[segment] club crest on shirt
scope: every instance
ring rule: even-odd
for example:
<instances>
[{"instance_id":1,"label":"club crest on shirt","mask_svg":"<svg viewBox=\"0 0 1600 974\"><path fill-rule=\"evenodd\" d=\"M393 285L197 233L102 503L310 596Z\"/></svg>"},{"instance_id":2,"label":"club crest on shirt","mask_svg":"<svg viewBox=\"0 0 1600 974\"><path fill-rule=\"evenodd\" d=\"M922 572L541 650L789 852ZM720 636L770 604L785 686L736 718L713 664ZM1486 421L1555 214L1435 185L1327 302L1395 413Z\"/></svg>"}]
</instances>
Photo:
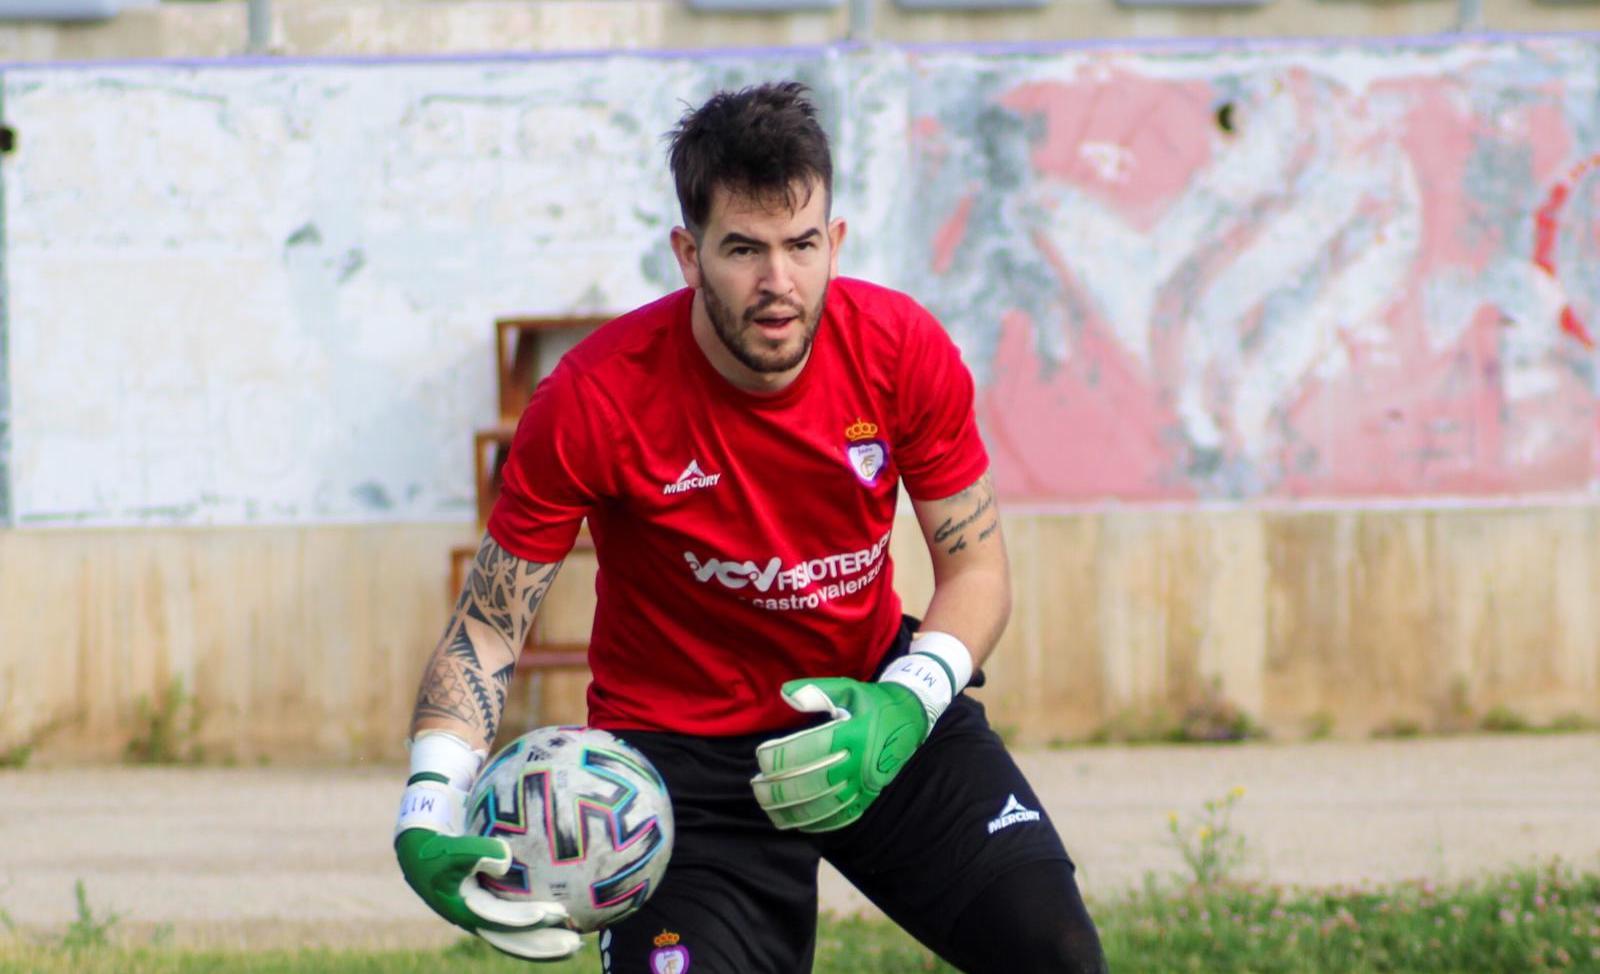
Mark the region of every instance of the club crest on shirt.
<instances>
[{"instance_id":1,"label":"club crest on shirt","mask_svg":"<svg viewBox=\"0 0 1600 974\"><path fill-rule=\"evenodd\" d=\"M888 446L878 435L879 428L876 424L859 418L845 429L845 436L847 441L846 456L851 470L866 487L876 486L888 461Z\"/></svg>"},{"instance_id":2,"label":"club crest on shirt","mask_svg":"<svg viewBox=\"0 0 1600 974\"><path fill-rule=\"evenodd\" d=\"M648 958L652 974L685 974L689 970L690 956L687 947L678 943L680 936L676 933L664 931L653 939L655 947Z\"/></svg>"}]
</instances>

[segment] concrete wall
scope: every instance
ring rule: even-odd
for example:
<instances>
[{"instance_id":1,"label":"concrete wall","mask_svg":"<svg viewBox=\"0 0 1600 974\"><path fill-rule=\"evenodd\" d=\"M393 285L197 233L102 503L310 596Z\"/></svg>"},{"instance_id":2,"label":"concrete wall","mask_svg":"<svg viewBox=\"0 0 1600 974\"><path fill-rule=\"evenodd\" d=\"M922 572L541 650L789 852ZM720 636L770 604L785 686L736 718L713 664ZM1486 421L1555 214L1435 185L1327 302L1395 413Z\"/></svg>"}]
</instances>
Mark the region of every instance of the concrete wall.
<instances>
[{"instance_id":1,"label":"concrete wall","mask_svg":"<svg viewBox=\"0 0 1600 974\"><path fill-rule=\"evenodd\" d=\"M912 290L946 321L979 379L979 417L992 448L1015 559L1018 610L985 692L999 723L1036 742L1078 736L1130 714L1182 710L1210 686L1281 734L1317 717L1352 735L1400 718L1438 727L1501 703L1538 718L1573 710L1600 717L1596 493L1600 486L1600 405L1594 366L1600 248L1600 53L1591 37L1534 41L1217 49L797 50L779 54L14 68L4 72L1 108L21 147L3 162L11 530L0 530L0 746L70 716L52 745L62 757L113 757L131 734L139 701L181 675L201 699L207 742L241 759L395 757L418 671L444 620L449 546L472 541L470 431L494 418L490 324L495 314L616 311L674 285L664 236L674 217L658 140L682 106L718 86L796 75L815 85L837 142L839 212L853 222L845 270ZM549 602L553 638L583 636L592 583L580 558ZM519 690L521 714L581 719L581 676ZM894 547L908 603L920 609L930 584L914 528L903 524Z\"/></svg>"},{"instance_id":2,"label":"concrete wall","mask_svg":"<svg viewBox=\"0 0 1600 974\"><path fill-rule=\"evenodd\" d=\"M1499 704L1539 722L1567 713L1600 716L1600 515L1587 505L1473 510L1122 512L1007 518L1017 586L1015 615L979 694L996 724L1032 744L1083 738L1108 725L1135 727L1159 713L1178 715L1219 682L1225 698L1281 737L1296 738L1322 723L1349 737L1404 720L1425 728L1459 728ZM368 526L346 527L0 531L0 613L7 641L0 662L0 745L13 744L57 717L71 721L45 742L44 755L60 760L117 758L137 727L139 698L155 699L177 674L205 712L198 738L214 759L314 761L398 757L422 663L448 611L445 552L463 536L458 527ZM583 674L522 675L514 686L508 727L583 719ZM576 555L552 592L542 624L551 639L583 638L592 601L592 561ZM932 580L914 523L907 518L898 527L893 549L901 591L914 611L924 606Z\"/></svg>"},{"instance_id":3,"label":"concrete wall","mask_svg":"<svg viewBox=\"0 0 1600 974\"><path fill-rule=\"evenodd\" d=\"M1290 46L1198 53L1044 50L1031 54L815 49L785 53L244 66L16 68L4 74L4 114L20 142L4 166L11 428L11 517L18 526L200 525L464 520L473 500L468 432L495 419L490 321L499 313L580 314L628 309L682 283L664 243L676 216L659 141L682 107L720 86L791 75L814 84L834 132L839 172L835 210L853 224L841 268L916 294L951 329L979 383L978 412L1007 502L1043 511L1106 503L1598 496L1600 489L1600 402L1594 373L1600 263L1600 47L1585 39L1348 49Z\"/></svg>"},{"instance_id":4,"label":"concrete wall","mask_svg":"<svg viewBox=\"0 0 1600 974\"><path fill-rule=\"evenodd\" d=\"M291 56L432 54L519 50L627 50L820 44L847 39L851 28L847 5L819 12L759 16L697 13L679 0L272 0L272 51ZM1460 4L1451 0L1418 0L1402 3L1313 0L1278 0L1256 8L1126 9L1108 0L1057 0L1040 9L970 13L908 10L886 0L874 0L871 39L894 42L951 43L1190 37L1363 37L1440 34L1460 27ZM245 0L168 4L130 9L114 20L96 25L0 24L0 61L223 57L245 53L247 32ZM1483 0L1480 29L1525 32L1591 31L1600 29L1600 11L1591 4L1509 0Z\"/></svg>"},{"instance_id":5,"label":"concrete wall","mask_svg":"<svg viewBox=\"0 0 1600 974\"><path fill-rule=\"evenodd\" d=\"M1594 715L1600 702L1595 611L1600 593L1595 510L1579 506L1496 510L1445 510L1117 513L1041 519L1010 526L1020 588L1016 620L994 665L994 687L986 693L998 717L1032 740L1081 737L1106 723L1165 709L1173 715L1205 698L1207 685L1218 680L1226 698L1282 737L1304 734L1325 719L1339 735L1358 735L1402 721L1427 729L1461 728L1499 704L1539 721L1570 712Z\"/></svg>"}]
</instances>

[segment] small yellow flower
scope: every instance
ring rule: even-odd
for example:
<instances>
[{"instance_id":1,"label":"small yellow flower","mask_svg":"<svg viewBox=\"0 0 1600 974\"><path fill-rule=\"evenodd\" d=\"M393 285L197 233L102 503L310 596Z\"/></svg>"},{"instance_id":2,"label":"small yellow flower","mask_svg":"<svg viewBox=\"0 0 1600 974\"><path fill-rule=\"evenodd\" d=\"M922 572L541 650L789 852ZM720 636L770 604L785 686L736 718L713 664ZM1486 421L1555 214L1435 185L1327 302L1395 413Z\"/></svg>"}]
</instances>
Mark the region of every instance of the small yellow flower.
<instances>
[{"instance_id":1,"label":"small yellow flower","mask_svg":"<svg viewBox=\"0 0 1600 974\"><path fill-rule=\"evenodd\" d=\"M1198 828L1197 835L1199 840L1203 841L1209 838L1211 834L1211 827L1203 825Z\"/></svg>"},{"instance_id":2,"label":"small yellow flower","mask_svg":"<svg viewBox=\"0 0 1600 974\"><path fill-rule=\"evenodd\" d=\"M1169 825L1177 826L1179 817L1177 811L1169 811L1167 818Z\"/></svg>"},{"instance_id":3,"label":"small yellow flower","mask_svg":"<svg viewBox=\"0 0 1600 974\"><path fill-rule=\"evenodd\" d=\"M1245 795L1246 789L1242 786L1236 786L1230 790L1230 797L1236 800L1241 798Z\"/></svg>"}]
</instances>

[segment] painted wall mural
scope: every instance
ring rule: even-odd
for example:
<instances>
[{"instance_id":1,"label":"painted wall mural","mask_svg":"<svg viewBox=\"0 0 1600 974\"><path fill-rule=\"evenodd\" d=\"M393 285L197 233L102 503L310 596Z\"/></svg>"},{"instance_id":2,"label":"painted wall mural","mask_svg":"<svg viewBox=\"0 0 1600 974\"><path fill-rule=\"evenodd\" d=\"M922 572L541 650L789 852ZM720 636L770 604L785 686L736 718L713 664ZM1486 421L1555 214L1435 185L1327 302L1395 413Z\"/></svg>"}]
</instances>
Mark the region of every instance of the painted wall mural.
<instances>
[{"instance_id":1,"label":"painted wall mural","mask_svg":"<svg viewBox=\"0 0 1600 974\"><path fill-rule=\"evenodd\" d=\"M930 97L914 99L912 137L922 199L914 239L930 241L919 281L985 370L980 403L1001 483L1011 498L1039 501L1356 498L1594 492L1596 484L1595 338L1600 301L1600 104L1594 44L1533 44L1153 57L1109 53L1005 62L951 58L912 66Z\"/></svg>"},{"instance_id":2,"label":"painted wall mural","mask_svg":"<svg viewBox=\"0 0 1600 974\"><path fill-rule=\"evenodd\" d=\"M838 213L852 222L844 270L912 291L951 328L979 379L979 410L1004 495L1040 508L1120 502L1311 502L1600 493L1600 425L1593 346L1600 331L1600 44L1578 38L1460 45L1287 46L1224 50L830 51L368 64L17 69L4 74L4 113L23 146L4 166L12 521L25 525L471 519L470 431L493 420L491 320L498 314L622 311L680 283L664 241L676 214L659 138L684 107L717 87L795 75L815 86L835 139Z\"/></svg>"}]
</instances>

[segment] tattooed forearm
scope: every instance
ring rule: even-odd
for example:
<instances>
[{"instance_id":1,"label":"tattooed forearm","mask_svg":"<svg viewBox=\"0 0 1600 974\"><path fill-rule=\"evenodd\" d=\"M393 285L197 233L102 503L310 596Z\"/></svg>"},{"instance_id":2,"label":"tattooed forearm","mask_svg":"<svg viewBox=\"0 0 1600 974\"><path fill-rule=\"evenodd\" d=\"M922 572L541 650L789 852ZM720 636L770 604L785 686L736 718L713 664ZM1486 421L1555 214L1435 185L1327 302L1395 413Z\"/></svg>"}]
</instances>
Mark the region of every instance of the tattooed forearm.
<instances>
[{"instance_id":1,"label":"tattooed forearm","mask_svg":"<svg viewBox=\"0 0 1600 974\"><path fill-rule=\"evenodd\" d=\"M431 662L421 684L416 701L414 720L423 717L441 717L454 719L476 726L478 716L470 701L459 668L451 665L442 656L436 655Z\"/></svg>"},{"instance_id":2,"label":"tattooed forearm","mask_svg":"<svg viewBox=\"0 0 1600 974\"><path fill-rule=\"evenodd\" d=\"M520 617L521 624L513 639L519 648L525 640L533 619L553 583L562 562L547 565L532 563L522 563L522 576L513 596L521 602L522 610Z\"/></svg>"},{"instance_id":3,"label":"tattooed forearm","mask_svg":"<svg viewBox=\"0 0 1600 974\"><path fill-rule=\"evenodd\" d=\"M527 562L510 555L490 537L486 537L480 548L457 605L457 614L481 623L516 649L520 649L535 614L560 568L561 562L546 564Z\"/></svg>"},{"instance_id":4,"label":"tattooed forearm","mask_svg":"<svg viewBox=\"0 0 1600 974\"><path fill-rule=\"evenodd\" d=\"M983 518L985 514L990 514L988 523L979 531L976 541L981 542L987 540L998 528L998 516L991 513L995 505L995 498L990 478L986 475L971 487L946 502L955 505L974 504L972 508L962 516L953 516L945 518L934 531L933 540L936 544L946 545L947 552L953 554L968 548L967 529Z\"/></svg>"},{"instance_id":5,"label":"tattooed forearm","mask_svg":"<svg viewBox=\"0 0 1600 974\"><path fill-rule=\"evenodd\" d=\"M413 720L414 733L423 721L462 724L479 743L493 744L516 662L534 618L562 563L528 563L506 552L490 537L484 538L446 631L429 663L418 694Z\"/></svg>"},{"instance_id":6,"label":"tattooed forearm","mask_svg":"<svg viewBox=\"0 0 1600 974\"><path fill-rule=\"evenodd\" d=\"M531 621L555 577L561 563L547 564L525 562L510 555L490 538L485 537L456 609L503 635L512 646L520 647L525 640Z\"/></svg>"},{"instance_id":7,"label":"tattooed forearm","mask_svg":"<svg viewBox=\"0 0 1600 974\"><path fill-rule=\"evenodd\" d=\"M457 638L436 653L421 684L416 702L413 723L426 717L443 718L466 725L487 743L492 743L497 732L515 663L507 664L495 672L490 682L486 682L476 652L462 630L458 630Z\"/></svg>"}]
</instances>

